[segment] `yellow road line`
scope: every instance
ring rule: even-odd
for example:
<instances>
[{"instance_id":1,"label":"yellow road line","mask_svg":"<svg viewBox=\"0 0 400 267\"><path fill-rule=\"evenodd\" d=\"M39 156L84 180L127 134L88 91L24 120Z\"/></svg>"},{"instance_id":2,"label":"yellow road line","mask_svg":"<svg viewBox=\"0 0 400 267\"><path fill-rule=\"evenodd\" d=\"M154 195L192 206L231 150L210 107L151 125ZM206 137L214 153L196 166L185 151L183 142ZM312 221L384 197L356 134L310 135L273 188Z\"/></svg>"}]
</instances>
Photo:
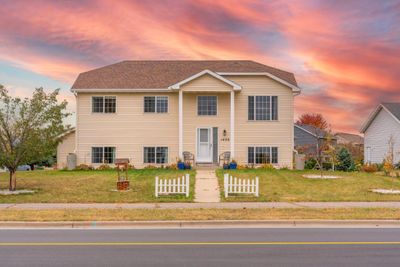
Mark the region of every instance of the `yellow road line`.
<instances>
[{"instance_id":1,"label":"yellow road line","mask_svg":"<svg viewBox=\"0 0 400 267\"><path fill-rule=\"evenodd\" d=\"M328 242L0 242L0 246L193 246L210 245L214 246L225 245L400 245L400 241L388 242L384 241L358 242L347 241L339 242L332 242L326 241Z\"/></svg>"}]
</instances>

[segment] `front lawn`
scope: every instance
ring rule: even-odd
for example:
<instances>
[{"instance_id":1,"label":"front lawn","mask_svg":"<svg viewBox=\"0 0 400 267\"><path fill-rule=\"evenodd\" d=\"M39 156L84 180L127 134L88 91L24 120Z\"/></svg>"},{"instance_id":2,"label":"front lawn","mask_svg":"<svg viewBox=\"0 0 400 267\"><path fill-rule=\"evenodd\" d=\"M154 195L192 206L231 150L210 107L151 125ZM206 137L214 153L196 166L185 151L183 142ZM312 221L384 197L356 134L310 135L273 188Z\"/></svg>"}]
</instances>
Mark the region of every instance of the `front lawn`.
<instances>
[{"instance_id":1,"label":"front lawn","mask_svg":"<svg viewBox=\"0 0 400 267\"><path fill-rule=\"evenodd\" d=\"M250 169L248 170L236 170L228 171L231 175L240 178L250 178L259 177L260 189L260 198L249 196L231 196L225 199L223 193L223 176L226 170L217 170L217 174L221 191L221 197L222 201L236 202L241 201L298 202L305 201L325 202L350 201L400 201L400 195L384 195L370 192L371 189L395 189L400 190L400 179L367 173L349 172L351 173L339 172L323 172L327 175L336 175L345 177L341 179L310 179L302 177L303 174L319 174L319 172L313 171L268 170L256 169Z\"/></svg>"},{"instance_id":2,"label":"front lawn","mask_svg":"<svg viewBox=\"0 0 400 267\"><path fill-rule=\"evenodd\" d=\"M148 169L146 170L130 170L128 174L130 182L131 191L125 192L114 192L110 190L116 189L117 174L115 170L96 171L35 171L17 172L17 189L29 189L37 192L33 194L6 196L0 195L0 203L124 203L147 202L192 202L194 193L195 171L184 171L160 169ZM155 199L154 192L155 175L161 178L175 178L180 177L186 173L190 173L190 195L188 199L183 196L165 196ZM0 189L8 189L9 178L7 173L0 173Z\"/></svg>"}]
</instances>

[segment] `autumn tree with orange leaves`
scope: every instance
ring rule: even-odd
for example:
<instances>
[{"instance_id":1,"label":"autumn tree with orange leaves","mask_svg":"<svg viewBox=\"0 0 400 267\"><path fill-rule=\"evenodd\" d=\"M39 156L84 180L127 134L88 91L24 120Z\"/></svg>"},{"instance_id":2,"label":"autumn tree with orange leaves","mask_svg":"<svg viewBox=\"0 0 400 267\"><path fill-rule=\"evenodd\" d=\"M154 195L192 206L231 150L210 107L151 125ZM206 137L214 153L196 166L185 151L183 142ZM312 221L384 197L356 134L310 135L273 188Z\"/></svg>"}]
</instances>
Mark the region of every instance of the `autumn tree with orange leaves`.
<instances>
[{"instance_id":1,"label":"autumn tree with orange leaves","mask_svg":"<svg viewBox=\"0 0 400 267\"><path fill-rule=\"evenodd\" d=\"M296 123L299 124L301 124L313 126L319 129L324 130L328 129L328 124L324 117L320 114L318 113L303 113L298 119Z\"/></svg>"}]
</instances>

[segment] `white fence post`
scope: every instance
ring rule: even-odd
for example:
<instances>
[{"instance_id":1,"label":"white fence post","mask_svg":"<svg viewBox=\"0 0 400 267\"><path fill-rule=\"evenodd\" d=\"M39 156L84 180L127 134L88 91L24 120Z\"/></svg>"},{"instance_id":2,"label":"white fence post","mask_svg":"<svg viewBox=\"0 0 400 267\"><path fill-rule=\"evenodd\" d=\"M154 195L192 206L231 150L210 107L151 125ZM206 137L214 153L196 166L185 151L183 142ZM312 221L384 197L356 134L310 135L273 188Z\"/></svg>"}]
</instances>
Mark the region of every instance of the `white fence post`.
<instances>
[{"instance_id":1,"label":"white fence post","mask_svg":"<svg viewBox=\"0 0 400 267\"><path fill-rule=\"evenodd\" d=\"M158 185L159 187L158 183L159 185L159 180L158 176L156 176L155 181L155 196L158 197Z\"/></svg>"},{"instance_id":2,"label":"white fence post","mask_svg":"<svg viewBox=\"0 0 400 267\"><path fill-rule=\"evenodd\" d=\"M229 175L230 174L226 173L224 175L224 190L225 198L229 197L228 196L228 183Z\"/></svg>"},{"instance_id":3,"label":"white fence post","mask_svg":"<svg viewBox=\"0 0 400 267\"><path fill-rule=\"evenodd\" d=\"M190 183L190 181L189 174L186 174L186 197L189 197Z\"/></svg>"},{"instance_id":4,"label":"white fence post","mask_svg":"<svg viewBox=\"0 0 400 267\"><path fill-rule=\"evenodd\" d=\"M259 179L260 178L256 177L256 188L255 193L256 197L259 197Z\"/></svg>"}]
</instances>

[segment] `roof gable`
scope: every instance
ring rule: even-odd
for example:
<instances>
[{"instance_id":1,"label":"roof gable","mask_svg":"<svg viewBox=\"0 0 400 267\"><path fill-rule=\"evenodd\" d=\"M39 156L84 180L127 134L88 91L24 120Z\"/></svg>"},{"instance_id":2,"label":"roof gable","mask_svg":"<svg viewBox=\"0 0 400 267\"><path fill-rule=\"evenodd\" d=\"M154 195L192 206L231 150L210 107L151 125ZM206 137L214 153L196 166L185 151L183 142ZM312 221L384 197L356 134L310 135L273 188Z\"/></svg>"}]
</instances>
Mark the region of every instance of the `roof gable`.
<instances>
[{"instance_id":1,"label":"roof gable","mask_svg":"<svg viewBox=\"0 0 400 267\"><path fill-rule=\"evenodd\" d=\"M298 89L294 74L252 61L244 60L201 60L199 61L124 61L79 74L71 89L73 90L80 89L116 89L120 90L125 89L166 89L183 81L188 78L207 70L222 77L221 73L249 73L263 75L267 73L272 77L276 77L280 80Z\"/></svg>"},{"instance_id":2,"label":"roof gable","mask_svg":"<svg viewBox=\"0 0 400 267\"><path fill-rule=\"evenodd\" d=\"M317 138L326 138L328 134L327 132L323 130L310 125L303 124L299 124L295 123L294 126L303 131ZM335 139L334 137L333 139Z\"/></svg>"},{"instance_id":3,"label":"roof gable","mask_svg":"<svg viewBox=\"0 0 400 267\"><path fill-rule=\"evenodd\" d=\"M168 89L176 89L174 90L180 89L182 85L189 83L189 82L194 80L205 75L209 75L218 80L227 84L228 85L232 86L233 90L241 90L242 88L240 85L234 82L227 79L216 73L209 70L204 70L183 80L175 84L168 87Z\"/></svg>"},{"instance_id":4,"label":"roof gable","mask_svg":"<svg viewBox=\"0 0 400 267\"><path fill-rule=\"evenodd\" d=\"M400 103L381 103L370 115L367 120L362 126L360 130L361 133L365 133L365 132L369 127L381 110L385 110L397 123L400 123Z\"/></svg>"}]
</instances>

